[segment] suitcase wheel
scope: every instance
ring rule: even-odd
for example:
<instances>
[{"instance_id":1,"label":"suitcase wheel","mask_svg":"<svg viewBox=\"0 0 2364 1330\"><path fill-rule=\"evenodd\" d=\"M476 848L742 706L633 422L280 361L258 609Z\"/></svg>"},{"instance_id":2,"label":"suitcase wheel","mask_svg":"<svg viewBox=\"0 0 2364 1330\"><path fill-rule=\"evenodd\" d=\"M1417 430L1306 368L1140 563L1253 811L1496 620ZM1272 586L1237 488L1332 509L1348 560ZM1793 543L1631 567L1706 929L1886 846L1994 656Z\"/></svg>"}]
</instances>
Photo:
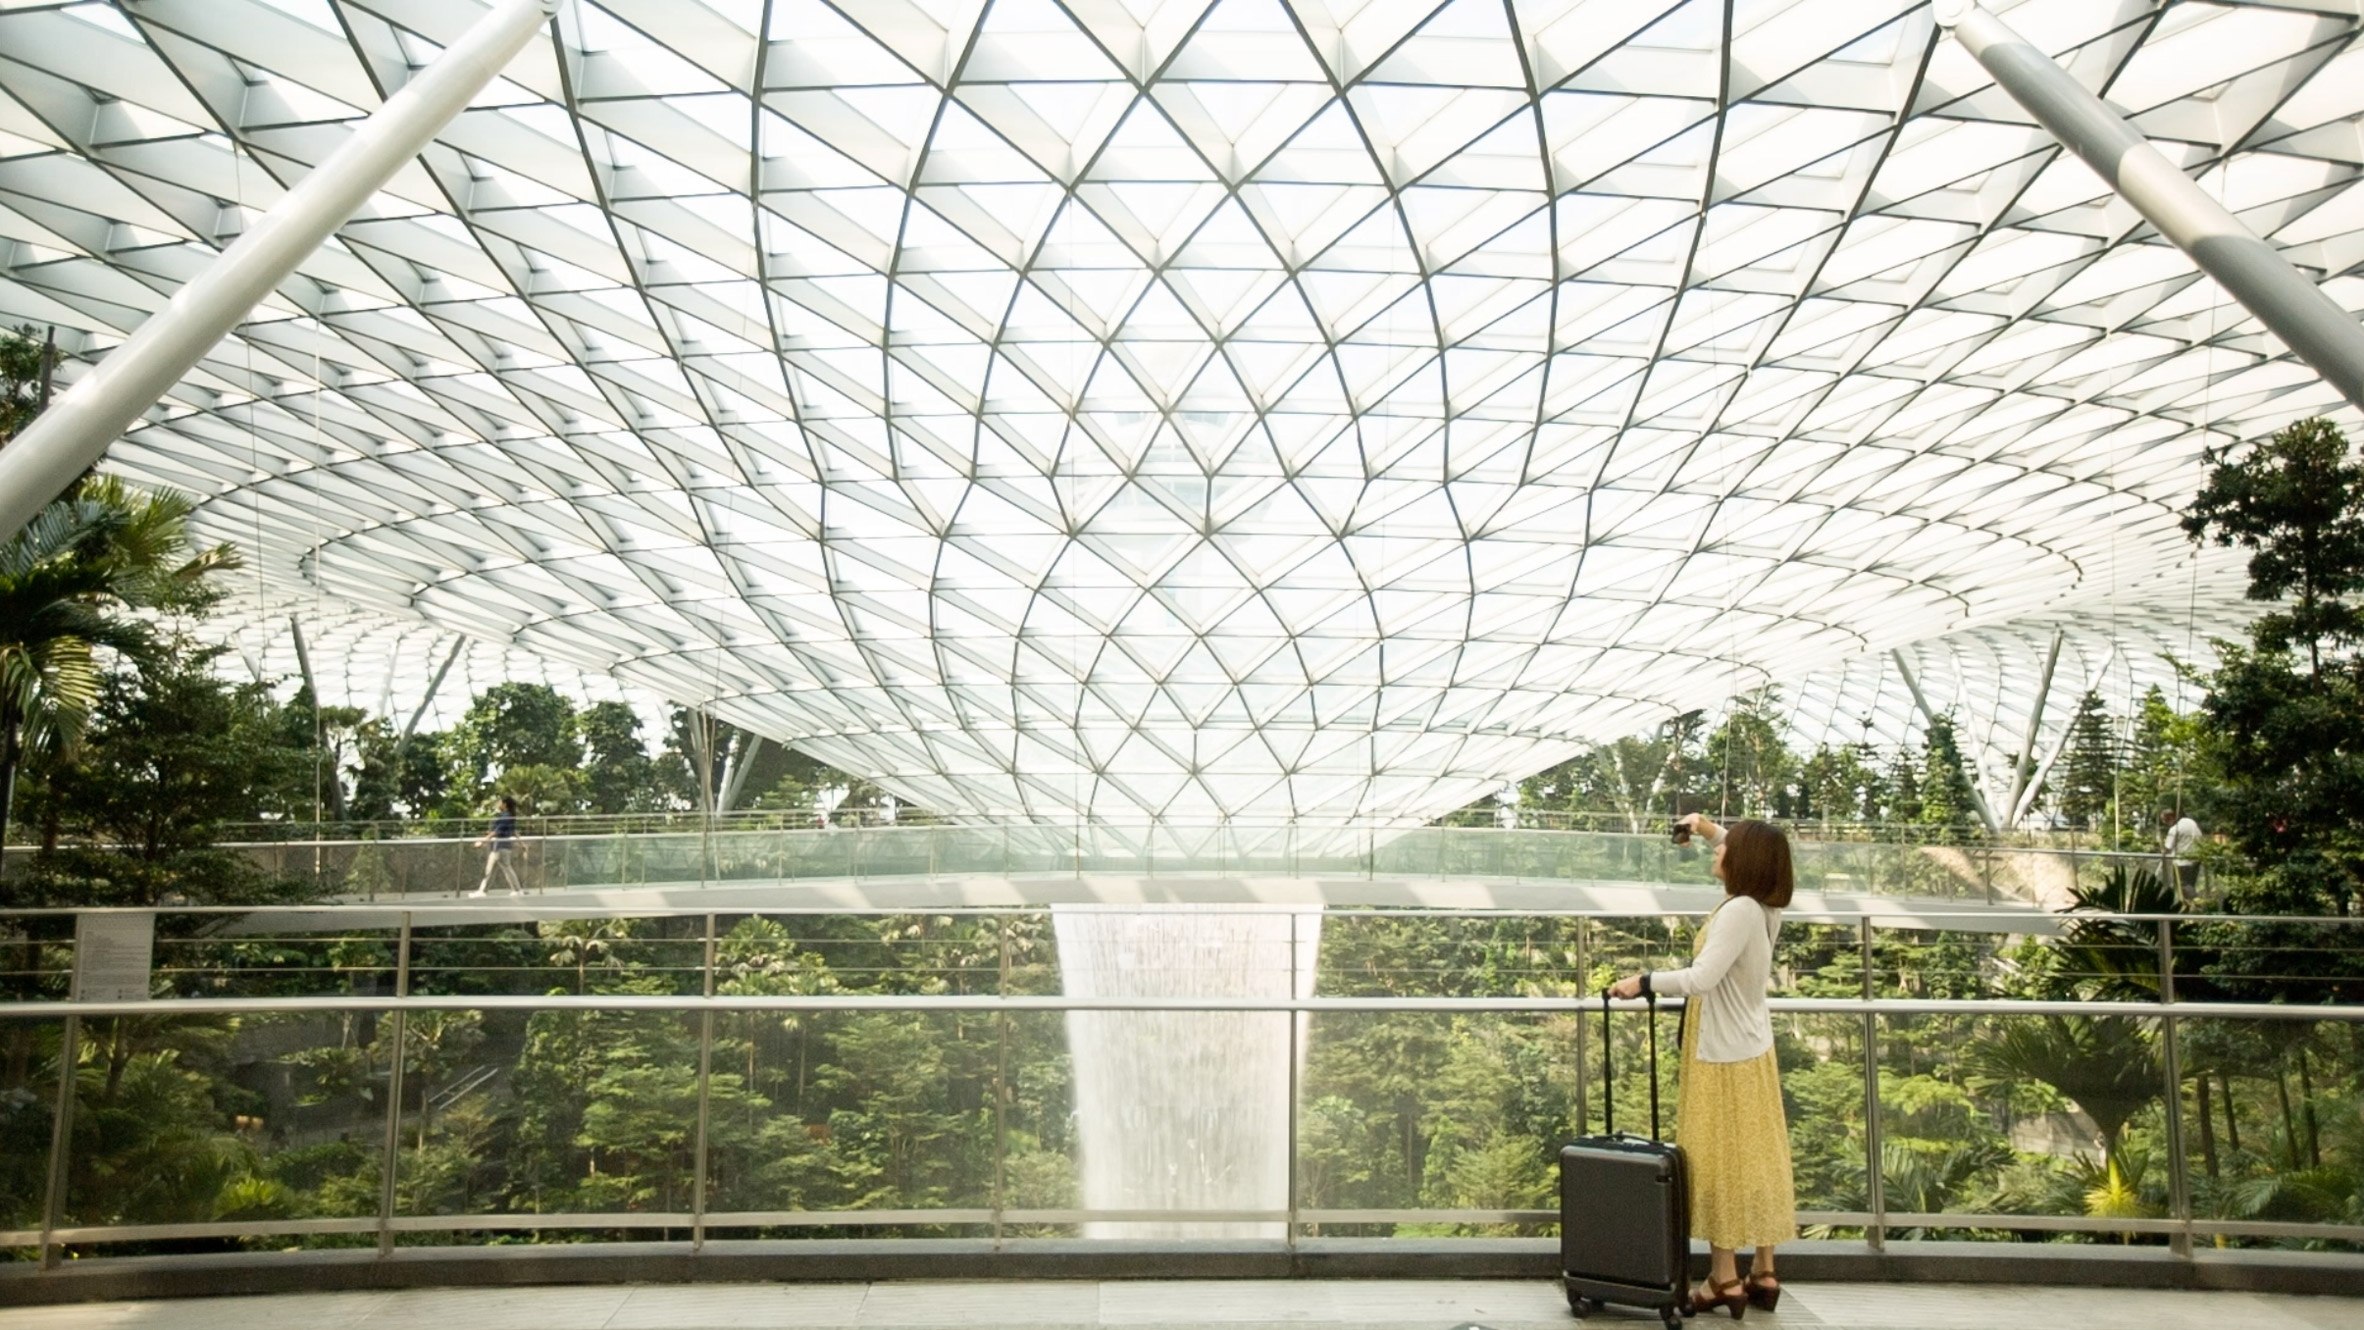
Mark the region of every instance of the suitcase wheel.
<instances>
[{"instance_id":1,"label":"suitcase wheel","mask_svg":"<svg viewBox=\"0 0 2364 1330\"><path fill-rule=\"evenodd\" d=\"M1601 1302L1570 1291L1569 1296L1570 1309L1574 1316L1580 1320L1588 1318L1602 1307Z\"/></svg>"},{"instance_id":2,"label":"suitcase wheel","mask_svg":"<svg viewBox=\"0 0 2364 1330\"><path fill-rule=\"evenodd\" d=\"M1662 1322L1666 1330L1679 1330L1682 1324L1683 1316L1681 1309L1671 1305L1661 1309L1660 1313Z\"/></svg>"}]
</instances>

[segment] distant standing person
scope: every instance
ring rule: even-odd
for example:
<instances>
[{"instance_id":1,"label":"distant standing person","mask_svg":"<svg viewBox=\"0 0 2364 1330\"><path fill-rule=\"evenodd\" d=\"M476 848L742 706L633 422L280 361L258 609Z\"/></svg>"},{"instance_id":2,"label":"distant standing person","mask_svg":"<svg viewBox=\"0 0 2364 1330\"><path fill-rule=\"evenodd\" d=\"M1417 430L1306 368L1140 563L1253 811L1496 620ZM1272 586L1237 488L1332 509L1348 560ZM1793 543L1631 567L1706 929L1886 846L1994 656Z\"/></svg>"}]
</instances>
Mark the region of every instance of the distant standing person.
<instances>
[{"instance_id":1,"label":"distant standing person","mask_svg":"<svg viewBox=\"0 0 2364 1330\"><path fill-rule=\"evenodd\" d=\"M475 843L475 847L488 849L483 878L471 896L484 897L497 869L506 876L512 897L524 895L515 863L518 848L516 802L513 797L503 796L499 802L499 809L487 834Z\"/></svg>"},{"instance_id":2,"label":"distant standing person","mask_svg":"<svg viewBox=\"0 0 2364 1330\"><path fill-rule=\"evenodd\" d=\"M2194 819L2171 810L2162 813L2161 820L2166 829L2163 844L2163 856L2171 867L2182 898L2186 904L2194 903L2200 864L2189 856L2202 838L2202 829Z\"/></svg>"}]
</instances>

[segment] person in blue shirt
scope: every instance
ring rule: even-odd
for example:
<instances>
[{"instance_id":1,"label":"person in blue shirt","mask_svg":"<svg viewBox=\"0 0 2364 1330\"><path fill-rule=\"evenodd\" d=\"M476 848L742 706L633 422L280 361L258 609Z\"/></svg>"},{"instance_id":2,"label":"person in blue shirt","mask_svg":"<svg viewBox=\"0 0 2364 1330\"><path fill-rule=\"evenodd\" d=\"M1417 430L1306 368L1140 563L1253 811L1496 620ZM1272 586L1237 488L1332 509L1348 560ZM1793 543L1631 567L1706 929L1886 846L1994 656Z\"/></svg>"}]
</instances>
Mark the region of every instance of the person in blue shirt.
<instances>
[{"instance_id":1,"label":"person in blue shirt","mask_svg":"<svg viewBox=\"0 0 2364 1330\"><path fill-rule=\"evenodd\" d=\"M518 850L516 804L514 797L504 796L499 800L499 810L488 833L475 843L475 847L488 849L483 877L471 896L480 898L486 895L496 869L505 875L512 896L523 896L522 886L514 862Z\"/></svg>"}]
</instances>

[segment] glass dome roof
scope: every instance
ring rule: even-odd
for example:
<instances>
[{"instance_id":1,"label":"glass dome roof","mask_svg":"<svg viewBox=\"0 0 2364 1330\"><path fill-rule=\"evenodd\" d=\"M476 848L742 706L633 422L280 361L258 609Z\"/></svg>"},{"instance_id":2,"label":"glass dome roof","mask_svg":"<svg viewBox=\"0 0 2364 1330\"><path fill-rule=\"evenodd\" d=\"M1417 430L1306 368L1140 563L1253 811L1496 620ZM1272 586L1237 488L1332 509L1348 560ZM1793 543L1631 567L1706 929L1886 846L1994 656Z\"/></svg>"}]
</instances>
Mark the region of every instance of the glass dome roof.
<instances>
[{"instance_id":1,"label":"glass dome roof","mask_svg":"<svg viewBox=\"0 0 2364 1330\"><path fill-rule=\"evenodd\" d=\"M551 31L111 452L114 470L203 495L206 533L247 547L269 592L466 634L713 711L950 813L1410 817L1452 807L1599 738L1762 684L1834 678L1897 647L1995 627L1997 642L2203 608L2175 510L2197 484L2199 449L2311 414L2356 415L2019 111L1919 5L1871 0L1290 0L574 0ZM0 319L57 325L75 371L140 321L484 9L476 0L135 0L57 6L0 0ZM2351 310L2364 304L2357 19L2290 5L2048 0L2005 13Z\"/></svg>"}]
</instances>

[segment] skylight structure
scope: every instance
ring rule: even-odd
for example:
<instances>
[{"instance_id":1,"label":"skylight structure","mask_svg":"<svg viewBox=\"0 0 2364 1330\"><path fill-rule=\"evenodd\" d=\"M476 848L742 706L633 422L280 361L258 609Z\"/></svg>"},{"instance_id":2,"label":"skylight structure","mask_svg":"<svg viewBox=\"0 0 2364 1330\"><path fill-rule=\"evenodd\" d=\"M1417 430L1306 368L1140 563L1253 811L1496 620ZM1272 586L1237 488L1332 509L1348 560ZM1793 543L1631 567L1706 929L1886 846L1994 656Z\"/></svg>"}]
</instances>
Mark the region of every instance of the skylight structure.
<instances>
[{"instance_id":1,"label":"skylight structure","mask_svg":"<svg viewBox=\"0 0 2364 1330\"><path fill-rule=\"evenodd\" d=\"M273 592L465 633L707 709L953 814L1414 818L1456 805L1601 738L1766 682L1796 686L1947 634L2199 612L2193 554L2175 524L2203 448L2313 414L2357 415L2020 111L1918 5L1876 1L1384 0L572 0L552 31L110 454L114 470L202 495L205 533L244 545ZM0 9L0 318L58 326L76 370L141 321L483 9L473 0L124 0ZM2364 200L2354 183L2364 75L2354 14L2274 5L2048 0L2004 13L2350 310L2363 306Z\"/></svg>"}]
</instances>

